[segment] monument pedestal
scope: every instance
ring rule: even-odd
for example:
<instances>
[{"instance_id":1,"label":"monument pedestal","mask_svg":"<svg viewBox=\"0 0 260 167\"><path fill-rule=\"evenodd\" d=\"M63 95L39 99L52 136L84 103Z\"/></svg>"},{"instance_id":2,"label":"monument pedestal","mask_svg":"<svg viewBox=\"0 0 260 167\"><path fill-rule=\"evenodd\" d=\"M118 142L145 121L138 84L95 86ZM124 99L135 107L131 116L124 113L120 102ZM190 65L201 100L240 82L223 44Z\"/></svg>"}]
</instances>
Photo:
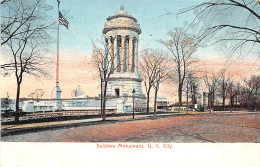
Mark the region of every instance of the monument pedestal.
<instances>
[{"instance_id":1,"label":"monument pedestal","mask_svg":"<svg viewBox=\"0 0 260 167\"><path fill-rule=\"evenodd\" d=\"M61 93L62 92L59 86L57 86L53 88L52 93L52 98L55 99L55 109L58 110L62 109L62 106Z\"/></svg>"}]
</instances>

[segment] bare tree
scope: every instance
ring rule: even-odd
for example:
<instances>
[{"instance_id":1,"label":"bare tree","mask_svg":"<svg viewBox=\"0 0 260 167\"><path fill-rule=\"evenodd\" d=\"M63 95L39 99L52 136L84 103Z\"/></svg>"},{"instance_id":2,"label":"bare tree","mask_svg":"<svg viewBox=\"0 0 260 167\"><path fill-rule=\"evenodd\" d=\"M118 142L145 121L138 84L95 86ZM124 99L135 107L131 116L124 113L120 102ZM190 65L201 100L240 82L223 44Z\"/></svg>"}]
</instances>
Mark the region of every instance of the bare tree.
<instances>
[{"instance_id":1,"label":"bare tree","mask_svg":"<svg viewBox=\"0 0 260 167\"><path fill-rule=\"evenodd\" d=\"M112 56L114 55L109 55L109 49L107 44L103 42L103 48L99 48L94 44L96 43L92 42L94 50L93 53L93 59L92 57L94 67L98 69L100 79L101 83L101 110L102 120L105 121L106 119L105 106L106 108L106 95L108 80L110 76L112 71L111 72Z\"/></svg>"},{"instance_id":2,"label":"bare tree","mask_svg":"<svg viewBox=\"0 0 260 167\"><path fill-rule=\"evenodd\" d=\"M170 62L168 58L165 54L161 53L156 53L158 54L154 54L152 62L153 62L153 66L155 66L154 79L153 85L152 85L155 91L154 100L154 116L156 116L157 108L157 97L160 86L161 83L167 79L169 75L167 75L171 72L170 63Z\"/></svg>"},{"instance_id":3,"label":"bare tree","mask_svg":"<svg viewBox=\"0 0 260 167\"><path fill-rule=\"evenodd\" d=\"M244 82L242 86L241 86L240 101L240 108L247 107L248 105L247 106L248 102L248 97L247 99L248 95L248 91L249 93L247 86L246 88L246 84Z\"/></svg>"},{"instance_id":4,"label":"bare tree","mask_svg":"<svg viewBox=\"0 0 260 167\"><path fill-rule=\"evenodd\" d=\"M238 102L241 101L241 94L242 88L241 90L242 87L240 81L238 81L235 86L235 100L234 104L237 108L238 104Z\"/></svg>"},{"instance_id":5,"label":"bare tree","mask_svg":"<svg viewBox=\"0 0 260 167\"><path fill-rule=\"evenodd\" d=\"M187 73L187 69L191 64L195 62L195 59L192 58L193 53L197 50L202 39L201 38L197 38L190 35L189 35L181 29L179 29L175 28L174 30L169 33L171 40L165 41L161 40L160 42L170 51L170 55L171 55L176 66L176 69L177 77L176 77L174 72L174 76L172 76L172 78L175 82L177 79L178 88L178 92L179 106L183 105L182 104L182 91L185 78Z\"/></svg>"},{"instance_id":6,"label":"bare tree","mask_svg":"<svg viewBox=\"0 0 260 167\"><path fill-rule=\"evenodd\" d=\"M19 102L21 86L23 79L24 74L32 75L38 77L42 75L49 76L45 69L47 60L45 55L46 51L46 47L49 43L50 36L48 35L47 30L52 24L46 24L45 11L47 10L45 7L44 1L38 0L34 1L26 0L16 0L14 1L9 1L4 3L1 27L1 38L3 50L6 50L5 54L12 57L12 62L5 64L1 65L1 68L9 72L14 72L15 74L17 86L16 97L16 107L15 122L18 123L19 121Z\"/></svg>"},{"instance_id":7,"label":"bare tree","mask_svg":"<svg viewBox=\"0 0 260 167\"><path fill-rule=\"evenodd\" d=\"M10 0L2 0L1 3L2 4L9 2L7 1L12 1Z\"/></svg>"},{"instance_id":8,"label":"bare tree","mask_svg":"<svg viewBox=\"0 0 260 167\"><path fill-rule=\"evenodd\" d=\"M258 0L209 0L198 5L190 7L181 11L180 13L185 13L190 11L194 12L196 16L190 26L201 25L197 27L203 27L202 33L209 37L216 37L217 41L215 42L224 42L224 46L231 49L231 55L236 51L240 50L240 54L243 49L249 52L254 48L258 50L260 42L260 28L259 24L260 20L260 4Z\"/></svg>"},{"instance_id":9,"label":"bare tree","mask_svg":"<svg viewBox=\"0 0 260 167\"><path fill-rule=\"evenodd\" d=\"M231 75L229 74L225 74L227 73L226 70L227 69L223 69L222 71L221 69L220 76L218 82L219 88L219 92L222 99L222 104L224 112L225 110L226 100L228 92L227 93L229 83L231 82Z\"/></svg>"},{"instance_id":10,"label":"bare tree","mask_svg":"<svg viewBox=\"0 0 260 167\"><path fill-rule=\"evenodd\" d=\"M260 76L258 75L253 75L248 81L246 78L244 79L246 94L247 94L246 99L246 103L248 107L254 107L256 110L257 106L257 102L259 102L260 98Z\"/></svg>"},{"instance_id":11,"label":"bare tree","mask_svg":"<svg viewBox=\"0 0 260 167\"><path fill-rule=\"evenodd\" d=\"M144 50L143 54L141 56L141 60L139 64L140 68L140 70L142 77L143 78L146 92L146 109L146 113L149 113L149 108L150 96L150 92L152 88L155 81L156 72L156 68L157 64L154 61L154 60L158 55L151 49L146 49L148 50Z\"/></svg>"},{"instance_id":12,"label":"bare tree","mask_svg":"<svg viewBox=\"0 0 260 167\"><path fill-rule=\"evenodd\" d=\"M106 96L107 90L108 82L110 78L110 75L113 74L116 69L120 67L121 63L126 60L123 60L116 65L114 63L115 58L117 54L118 53L113 53L113 46L108 44L111 42L116 39L109 38L111 39L105 39L105 42L101 41L102 47L97 47L95 43L92 41L94 51L93 49L93 53L92 58L94 68L96 68L99 74L101 85L101 108L102 120L105 121L106 119L106 106L107 94ZM111 41L107 41L110 40L112 40Z\"/></svg>"},{"instance_id":13,"label":"bare tree","mask_svg":"<svg viewBox=\"0 0 260 167\"><path fill-rule=\"evenodd\" d=\"M40 28L41 30L50 26L47 24L42 24L41 26L37 26L37 27L32 26L27 30L23 28L27 25L24 24L29 24L36 21L37 23L39 20L39 13L42 12L40 9L48 10L52 9L52 7L45 4L43 0L42 1L38 0L32 3L31 1L27 0L24 1L20 0L3 0L1 3L1 7L3 8L3 12L1 26L1 34L3 34L1 37L1 45L3 45L7 43L10 39L15 38L20 38L19 36L27 31L39 31ZM45 19L47 18L43 18L41 19Z\"/></svg>"},{"instance_id":14,"label":"bare tree","mask_svg":"<svg viewBox=\"0 0 260 167\"><path fill-rule=\"evenodd\" d=\"M128 57L129 58L135 55L130 55L126 58L122 60L118 60L117 64L113 63L116 57L121 51L120 49L116 49L115 53L114 50L112 43L114 43L117 38L106 38L104 37L105 40L101 40L100 42L102 46L98 47L92 40L93 49L92 60L93 67L97 69L99 76L101 84L101 108L102 120L105 121L106 119L106 110L107 90L108 82L109 82L111 74L113 74L115 71L120 69L122 64L127 64L125 63Z\"/></svg>"},{"instance_id":15,"label":"bare tree","mask_svg":"<svg viewBox=\"0 0 260 167\"><path fill-rule=\"evenodd\" d=\"M236 92L235 85L233 81L231 81L227 83L227 97L229 97L229 103L230 109L232 112L232 108L234 105L234 99Z\"/></svg>"},{"instance_id":16,"label":"bare tree","mask_svg":"<svg viewBox=\"0 0 260 167\"><path fill-rule=\"evenodd\" d=\"M199 78L197 76L196 77L194 73L190 72L189 72L187 77L188 83L187 81L188 85L186 85L190 87L190 91L192 102L193 108L197 102L197 96L199 89Z\"/></svg>"},{"instance_id":17,"label":"bare tree","mask_svg":"<svg viewBox=\"0 0 260 167\"><path fill-rule=\"evenodd\" d=\"M242 104L242 98L243 94L242 93L244 86L241 85L240 81L237 81L235 84L232 80L228 85L228 91L227 89L229 100L230 98L230 106L231 108L235 106L236 107L238 107L238 102L240 102L240 107Z\"/></svg>"},{"instance_id":18,"label":"bare tree","mask_svg":"<svg viewBox=\"0 0 260 167\"><path fill-rule=\"evenodd\" d=\"M203 76L205 85L208 92L208 105L210 109L214 110L214 105L216 93L218 86L218 78L217 76L213 74L209 75L207 71L206 70L206 74Z\"/></svg>"}]
</instances>

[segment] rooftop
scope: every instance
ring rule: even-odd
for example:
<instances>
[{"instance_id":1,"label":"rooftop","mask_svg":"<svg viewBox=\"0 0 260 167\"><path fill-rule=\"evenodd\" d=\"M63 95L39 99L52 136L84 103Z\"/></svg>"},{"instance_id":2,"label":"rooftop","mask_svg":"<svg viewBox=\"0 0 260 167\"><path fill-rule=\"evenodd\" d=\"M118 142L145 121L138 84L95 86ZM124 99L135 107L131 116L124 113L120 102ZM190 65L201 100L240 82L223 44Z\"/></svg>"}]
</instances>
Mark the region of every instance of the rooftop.
<instances>
[{"instance_id":1,"label":"rooftop","mask_svg":"<svg viewBox=\"0 0 260 167\"><path fill-rule=\"evenodd\" d=\"M140 26L137 22L137 21L133 16L129 14L125 11L123 6L121 6L119 11L117 12L113 15L108 17L103 30L103 34L105 34L109 31L111 31L121 29L126 29L137 32L139 34L141 34L141 31Z\"/></svg>"},{"instance_id":2,"label":"rooftop","mask_svg":"<svg viewBox=\"0 0 260 167\"><path fill-rule=\"evenodd\" d=\"M123 6L121 6L119 11L117 12L113 15L108 17L107 20L108 21L115 18L122 17L126 17L131 19L135 21L136 23L137 21L133 16L129 14L125 11Z\"/></svg>"}]
</instances>

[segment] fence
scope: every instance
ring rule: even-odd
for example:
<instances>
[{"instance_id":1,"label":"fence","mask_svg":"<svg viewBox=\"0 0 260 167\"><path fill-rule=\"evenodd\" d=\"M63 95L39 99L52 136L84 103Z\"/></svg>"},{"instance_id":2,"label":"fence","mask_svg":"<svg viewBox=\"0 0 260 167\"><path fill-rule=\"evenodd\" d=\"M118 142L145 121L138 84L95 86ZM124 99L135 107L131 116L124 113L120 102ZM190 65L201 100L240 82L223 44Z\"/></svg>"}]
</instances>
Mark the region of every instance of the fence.
<instances>
[{"instance_id":1,"label":"fence","mask_svg":"<svg viewBox=\"0 0 260 167\"><path fill-rule=\"evenodd\" d=\"M57 105L57 99L41 99L25 98L21 98L20 101L19 107L21 111L20 117L20 121L27 121L39 119L46 119L47 122L49 118L59 118L72 117L74 116L79 117L96 116L100 116L100 106L101 100L97 97L89 97L85 98L59 99L62 103L62 109L58 111L55 109ZM109 97L106 102L106 108L107 114L115 113L118 108L117 103L117 97ZM14 108L9 111L5 111L6 109L1 110L1 123L14 122ZM135 106L135 111L140 112L144 111L144 105L137 100L142 99L144 97L136 97ZM132 112L131 106L128 106L125 105L123 109L126 107ZM132 96L124 96L124 98L129 98ZM124 112L125 110L121 111L120 108L118 112Z\"/></svg>"},{"instance_id":2,"label":"fence","mask_svg":"<svg viewBox=\"0 0 260 167\"><path fill-rule=\"evenodd\" d=\"M78 117L86 118L95 116L97 117L101 116L100 110L62 110L60 111L46 111L28 112L26 113L24 112L20 114L19 119L21 121L26 121L44 119L49 119L60 118L61 120L65 118L74 117ZM5 113L1 114L1 124L13 122L15 118L14 113L10 113L6 114ZM114 114L115 112L115 110L106 110L106 114Z\"/></svg>"}]
</instances>

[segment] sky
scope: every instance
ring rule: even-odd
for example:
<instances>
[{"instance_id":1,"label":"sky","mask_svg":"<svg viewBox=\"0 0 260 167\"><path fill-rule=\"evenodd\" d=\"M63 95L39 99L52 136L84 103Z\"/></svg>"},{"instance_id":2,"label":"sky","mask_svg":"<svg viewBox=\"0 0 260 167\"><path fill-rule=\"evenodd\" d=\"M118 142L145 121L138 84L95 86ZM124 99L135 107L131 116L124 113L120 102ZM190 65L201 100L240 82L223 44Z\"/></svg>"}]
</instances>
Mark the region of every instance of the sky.
<instances>
[{"instance_id":1,"label":"sky","mask_svg":"<svg viewBox=\"0 0 260 167\"><path fill-rule=\"evenodd\" d=\"M130 14L137 18L142 30L142 34L140 36L140 50L150 47L155 48L160 47L157 41L166 37L168 32L175 27L179 27L183 26L184 22L189 21L193 18L193 14L191 13L183 15L177 18L175 14L162 16L169 11L173 13L178 13L180 9L185 8L190 5L197 4L194 2L201 2L201 0L186 1L184 0L156 1L146 0L142 1L138 0L133 0L129 1L123 0L99 0L95 1L91 0L74 0L73 2L68 0L61 0L60 7L61 13L62 11L69 22L69 30L65 30L65 26L61 28L60 37L60 47L65 52L76 52L91 53L92 51L91 39L95 41L102 39L102 31L107 17L112 15L120 9L120 6L124 6L124 9ZM57 12L57 7L56 0L47 0L47 3L51 4L54 8L53 12ZM53 13L54 16L57 13ZM76 44L78 45L71 45Z\"/></svg>"},{"instance_id":2,"label":"sky","mask_svg":"<svg viewBox=\"0 0 260 167\"><path fill-rule=\"evenodd\" d=\"M205 0L164 0L160 1L144 0L82 0L60 0L60 10L69 22L69 29L67 30L64 26L60 26L60 86L62 90L62 98L71 98L71 91L80 85L86 94L90 96L97 96L99 92L99 81L97 78L97 73L91 65L91 61L92 47L91 40L96 42L102 38L102 31L107 18L117 12L121 5L131 15L135 17L140 25L142 32L139 37L139 51L148 48L152 48L165 50L164 46L157 41L161 39L169 39L166 33L176 27L181 27L185 26L192 21L195 15L192 12L180 15L176 15L180 10L203 2ZM55 64L49 69L52 79L40 78L35 78L31 76L26 76L23 81L22 86L21 97L26 97L37 89L44 89L44 98L50 98L52 89L55 85ZM209 64L210 67L217 69L221 68L226 61L226 55L213 48L203 48L198 50L195 54L204 64ZM14 75L7 77L0 76L0 97L5 97L8 91L11 98L15 97L16 84ZM250 56L239 59L238 63L244 63L244 66L237 66L242 71L242 67L246 68L250 76L259 65L259 61L255 63L255 59L248 59ZM165 96L171 98L175 97L174 93L169 93L168 88L175 90L174 85L165 84L160 90L159 95ZM46 0L47 4L54 7L48 14L53 19L57 18L57 0ZM51 51L49 54L55 61L56 55L56 42L49 46ZM1 64L7 61L6 57L0 60ZM56 39L56 31L52 35L54 42ZM238 64L233 64L234 67ZM252 66L254 66L252 73Z\"/></svg>"}]
</instances>

